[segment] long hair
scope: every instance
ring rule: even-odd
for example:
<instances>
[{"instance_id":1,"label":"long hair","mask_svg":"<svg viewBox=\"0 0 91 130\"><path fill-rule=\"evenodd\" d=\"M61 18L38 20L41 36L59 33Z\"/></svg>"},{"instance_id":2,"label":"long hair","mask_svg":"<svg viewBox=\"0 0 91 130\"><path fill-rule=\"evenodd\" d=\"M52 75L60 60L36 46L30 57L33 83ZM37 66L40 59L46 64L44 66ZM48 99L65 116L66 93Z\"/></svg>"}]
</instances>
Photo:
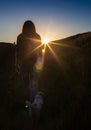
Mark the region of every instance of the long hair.
<instances>
[{"instance_id":1,"label":"long hair","mask_svg":"<svg viewBox=\"0 0 91 130\"><path fill-rule=\"evenodd\" d=\"M29 20L28 20L24 22L22 30L22 33L29 34L34 34L36 31L35 26L33 22Z\"/></svg>"}]
</instances>

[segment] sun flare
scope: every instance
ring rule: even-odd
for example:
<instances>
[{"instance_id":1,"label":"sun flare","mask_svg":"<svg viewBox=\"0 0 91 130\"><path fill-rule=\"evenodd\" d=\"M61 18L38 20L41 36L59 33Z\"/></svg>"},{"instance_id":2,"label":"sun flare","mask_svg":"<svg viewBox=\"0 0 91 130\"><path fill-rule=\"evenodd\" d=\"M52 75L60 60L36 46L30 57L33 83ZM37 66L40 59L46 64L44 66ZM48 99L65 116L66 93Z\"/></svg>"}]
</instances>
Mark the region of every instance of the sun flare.
<instances>
[{"instance_id":1,"label":"sun flare","mask_svg":"<svg viewBox=\"0 0 91 130\"><path fill-rule=\"evenodd\" d=\"M48 44L49 42L49 40L47 39L43 39L42 42L44 44Z\"/></svg>"}]
</instances>

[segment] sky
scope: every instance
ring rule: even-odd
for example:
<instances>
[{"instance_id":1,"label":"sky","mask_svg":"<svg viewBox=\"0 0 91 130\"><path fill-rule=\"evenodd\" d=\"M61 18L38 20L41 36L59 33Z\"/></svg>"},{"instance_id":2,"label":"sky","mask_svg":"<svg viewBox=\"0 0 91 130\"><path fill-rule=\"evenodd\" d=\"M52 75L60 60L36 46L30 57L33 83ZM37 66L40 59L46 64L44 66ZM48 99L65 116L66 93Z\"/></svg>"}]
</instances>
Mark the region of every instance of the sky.
<instances>
[{"instance_id":1,"label":"sky","mask_svg":"<svg viewBox=\"0 0 91 130\"><path fill-rule=\"evenodd\" d=\"M51 41L58 40L64 38L80 33L91 31L91 0L0 0L0 42L12 42L10 43L16 42L17 37L21 32L22 27L23 23L27 20L30 20L34 22L36 29L37 33L40 34L42 41L45 37L46 38Z\"/></svg>"}]
</instances>

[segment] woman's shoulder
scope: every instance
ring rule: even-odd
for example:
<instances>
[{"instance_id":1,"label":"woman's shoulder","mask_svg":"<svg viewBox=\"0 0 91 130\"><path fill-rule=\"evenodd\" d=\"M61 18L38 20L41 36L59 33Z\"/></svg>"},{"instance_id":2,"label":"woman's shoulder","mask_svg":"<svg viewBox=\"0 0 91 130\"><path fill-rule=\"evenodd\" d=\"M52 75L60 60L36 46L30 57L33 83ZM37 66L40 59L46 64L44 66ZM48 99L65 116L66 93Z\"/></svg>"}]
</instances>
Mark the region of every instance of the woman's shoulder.
<instances>
[{"instance_id":1,"label":"woman's shoulder","mask_svg":"<svg viewBox=\"0 0 91 130\"><path fill-rule=\"evenodd\" d=\"M21 38L23 35L21 32L17 37L17 38Z\"/></svg>"},{"instance_id":2,"label":"woman's shoulder","mask_svg":"<svg viewBox=\"0 0 91 130\"><path fill-rule=\"evenodd\" d=\"M37 33L36 32L36 37L37 39L41 39L40 35Z\"/></svg>"}]
</instances>

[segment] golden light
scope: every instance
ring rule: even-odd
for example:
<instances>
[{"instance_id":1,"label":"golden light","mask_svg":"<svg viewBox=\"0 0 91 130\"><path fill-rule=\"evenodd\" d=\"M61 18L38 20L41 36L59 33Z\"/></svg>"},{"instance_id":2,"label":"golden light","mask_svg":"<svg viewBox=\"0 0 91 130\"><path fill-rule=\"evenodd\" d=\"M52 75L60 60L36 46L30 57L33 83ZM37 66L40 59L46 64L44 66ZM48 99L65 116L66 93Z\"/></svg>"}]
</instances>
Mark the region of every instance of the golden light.
<instances>
[{"instance_id":1,"label":"golden light","mask_svg":"<svg viewBox=\"0 0 91 130\"><path fill-rule=\"evenodd\" d=\"M42 53L45 53L45 49L42 49Z\"/></svg>"},{"instance_id":2,"label":"golden light","mask_svg":"<svg viewBox=\"0 0 91 130\"><path fill-rule=\"evenodd\" d=\"M42 43L47 45L49 42L49 40L47 39L43 39Z\"/></svg>"},{"instance_id":3,"label":"golden light","mask_svg":"<svg viewBox=\"0 0 91 130\"><path fill-rule=\"evenodd\" d=\"M37 61L35 65L35 69L38 71L41 71L43 67L43 58L42 57L38 57Z\"/></svg>"}]
</instances>

